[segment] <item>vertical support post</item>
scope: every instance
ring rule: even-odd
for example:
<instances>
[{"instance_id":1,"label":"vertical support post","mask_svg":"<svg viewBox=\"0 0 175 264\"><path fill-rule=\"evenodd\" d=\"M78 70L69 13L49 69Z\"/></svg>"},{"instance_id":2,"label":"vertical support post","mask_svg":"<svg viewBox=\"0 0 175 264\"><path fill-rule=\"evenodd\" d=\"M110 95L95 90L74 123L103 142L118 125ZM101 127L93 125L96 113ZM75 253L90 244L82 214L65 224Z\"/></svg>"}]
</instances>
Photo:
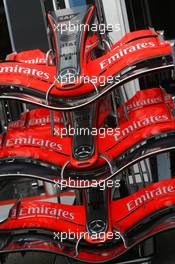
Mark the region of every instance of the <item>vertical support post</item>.
<instances>
[{"instance_id":1,"label":"vertical support post","mask_svg":"<svg viewBox=\"0 0 175 264\"><path fill-rule=\"evenodd\" d=\"M110 24L114 25L119 24L120 26L120 31L114 31L110 33L110 35L113 41L115 42L121 39L124 35L130 31L129 21L128 18L125 1L121 0L102 0L104 7L106 19L107 23ZM128 98L131 98L136 92L136 91L140 90L139 81L137 80L135 80L125 85L124 88L127 92ZM111 11L112 9L112 13Z\"/></svg>"}]
</instances>

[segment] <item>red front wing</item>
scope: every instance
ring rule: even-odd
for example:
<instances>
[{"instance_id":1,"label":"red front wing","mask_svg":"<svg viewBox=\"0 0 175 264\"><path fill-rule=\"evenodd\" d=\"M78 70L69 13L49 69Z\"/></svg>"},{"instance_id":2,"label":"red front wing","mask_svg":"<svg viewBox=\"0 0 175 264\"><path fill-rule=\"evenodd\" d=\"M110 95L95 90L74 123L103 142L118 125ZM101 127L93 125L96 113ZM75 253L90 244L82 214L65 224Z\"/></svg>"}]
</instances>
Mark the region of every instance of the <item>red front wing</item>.
<instances>
[{"instance_id":1,"label":"red front wing","mask_svg":"<svg viewBox=\"0 0 175 264\"><path fill-rule=\"evenodd\" d=\"M97 162L92 166L86 166L82 168L84 172L92 171L92 173L90 181L103 179L106 180L113 176L118 172L116 171L110 174L99 176L93 171L103 166L108 166L106 159L111 163L130 148L142 141L163 133L175 131L175 123L173 113L173 103L171 97L158 87L146 90L137 92L135 96L126 103L126 107L128 111L129 121L125 118L121 107L117 108L120 115L120 125L115 128L105 129L98 130L97 143L97 149L99 154ZM75 171L80 169L71 160L72 136L66 136L64 127L62 114L59 112L54 112L53 118L55 123L54 128L55 135L51 135L51 125L50 114L48 110L40 109L36 109L23 114L20 120L10 123L8 129L8 133L1 136L0 145L1 150L0 157L2 159L10 159L21 158L24 160L27 158L35 160L40 160L54 165L61 169L67 164L68 173L63 172L62 176L65 180L69 178L69 171ZM101 123L105 119L105 114L103 111L99 119ZM81 176L78 178L76 174L75 180L81 180ZM58 179L60 179L62 175L58 174ZM53 176L52 182L55 178Z\"/></svg>"},{"instance_id":2,"label":"red front wing","mask_svg":"<svg viewBox=\"0 0 175 264\"><path fill-rule=\"evenodd\" d=\"M9 56L8 57L9 61L0 64L0 83L1 87L0 92L1 94L0 99L11 99L34 104L51 109L66 110L72 110L83 106L93 102L114 89L131 80L148 73L168 69L173 69L171 44L167 41L162 41L157 33L151 30L144 30L138 32L130 33L112 47L111 50L101 57L87 62L85 56L82 64L83 70L83 75L78 77L75 81L68 85L64 82L60 82L56 77L56 69L54 65L47 66L43 63L46 59L46 55L37 50ZM13 84L13 88L8 87ZM139 39L136 37L141 34ZM15 62L10 61L15 59Z\"/></svg>"},{"instance_id":3,"label":"red front wing","mask_svg":"<svg viewBox=\"0 0 175 264\"><path fill-rule=\"evenodd\" d=\"M24 201L17 205L12 207L8 219L3 221L0 226L1 232L1 236L6 233L6 238L11 237L11 240L5 242L3 248L1 248L1 252L27 251L35 250L48 251L69 256L81 260L92 262L103 262L117 257L123 254L132 247L145 239L165 230L175 228L174 216L175 208L175 199L174 195L175 187L175 179L170 180L166 180L153 184L148 187L141 190L128 197L112 202L109 209L112 229L105 234L101 235L100 239L95 238L94 236L90 237L86 230L86 216L84 206L71 206L39 201ZM109 248L106 243L112 240L112 244ZM71 238L72 234L77 234ZM94 243L99 246L93 246ZM4 204L1 201L1 206Z\"/></svg>"}]
</instances>

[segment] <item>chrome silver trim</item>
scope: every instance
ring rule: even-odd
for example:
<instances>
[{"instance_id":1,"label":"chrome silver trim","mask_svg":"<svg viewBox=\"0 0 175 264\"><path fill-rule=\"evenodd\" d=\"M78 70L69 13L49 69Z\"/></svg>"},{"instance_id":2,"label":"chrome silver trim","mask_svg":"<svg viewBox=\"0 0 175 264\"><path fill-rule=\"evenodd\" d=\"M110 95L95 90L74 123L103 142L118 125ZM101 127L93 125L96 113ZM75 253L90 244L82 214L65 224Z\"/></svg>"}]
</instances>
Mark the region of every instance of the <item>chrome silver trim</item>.
<instances>
[{"instance_id":1,"label":"chrome silver trim","mask_svg":"<svg viewBox=\"0 0 175 264\"><path fill-rule=\"evenodd\" d=\"M63 166L61 170L61 179L63 182L64 178L64 171L69 163L71 162L69 161L67 161Z\"/></svg>"},{"instance_id":2,"label":"chrome silver trim","mask_svg":"<svg viewBox=\"0 0 175 264\"><path fill-rule=\"evenodd\" d=\"M103 158L107 163L109 166L111 174L115 173L113 172L113 168L108 158L105 156L101 154L100 153L99 157Z\"/></svg>"}]
</instances>

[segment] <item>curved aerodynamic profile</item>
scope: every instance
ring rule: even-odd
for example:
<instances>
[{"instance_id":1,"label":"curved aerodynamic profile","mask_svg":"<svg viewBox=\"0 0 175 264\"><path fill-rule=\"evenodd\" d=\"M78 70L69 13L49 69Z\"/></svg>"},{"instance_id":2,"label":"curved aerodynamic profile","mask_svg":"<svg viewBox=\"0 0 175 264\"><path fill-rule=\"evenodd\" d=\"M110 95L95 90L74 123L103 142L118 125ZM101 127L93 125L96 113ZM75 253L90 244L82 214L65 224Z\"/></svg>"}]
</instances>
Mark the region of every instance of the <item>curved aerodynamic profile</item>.
<instances>
[{"instance_id":1,"label":"curved aerodynamic profile","mask_svg":"<svg viewBox=\"0 0 175 264\"><path fill-rule=\"evenodd\" d=\"M124 85L137 78L160 72L174 72L174 44L165 40L159 32L149 29L129 33L116 43L112 43L107 33L102 34L97 30L93 30L94 25L98 25L99 21L95 5L54 11L48 14L48 22L50 29L50 35L53 46L46 54L40 50L32 50L10 54L0 65L0 100L15 101L31 106L23 112L18 120L9 122L5 130L0 136L0 251L2 255L15 252L42 251L63 256L62 263L107 263L113 260L117 263L125 263L124 258L132 249L136 254L131 263L137 258L137 263L148 263L152 258L143 249L145 242L161 232L175 228L175 168L173 163L175 156L175 107L173 95L160 86L138 90L131 96L130 87ZM162 176L158 164L162 153L170 158L170 174Z\"/></svg>"}]
</instances>

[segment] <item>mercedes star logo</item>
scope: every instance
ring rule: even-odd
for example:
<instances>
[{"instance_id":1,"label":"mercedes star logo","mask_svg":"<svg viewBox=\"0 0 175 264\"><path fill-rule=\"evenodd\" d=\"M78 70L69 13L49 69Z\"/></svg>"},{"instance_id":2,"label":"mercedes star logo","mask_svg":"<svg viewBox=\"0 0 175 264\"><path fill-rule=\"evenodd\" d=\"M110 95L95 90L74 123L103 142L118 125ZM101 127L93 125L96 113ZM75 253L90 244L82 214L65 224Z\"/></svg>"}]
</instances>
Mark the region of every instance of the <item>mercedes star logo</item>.
<instances>
[{"instance_id":1,"label":"mercedes star logo","mask_svg":"<svg viewBox=\"0 0 175 264\"><path fill-rule=\"evenodd\" d=\"M75 149L75 153L74 153L76 157L80 159L81 157L81 159L85 159L89 157L90 157L90 154L91 156L93 150L91 146L80 146Z\"/></svg>"},{"instance_id":2,"label":"mercedes star logo","mask_svg":"<svg viewBox=\"0 0 175 264\"><path fill-rule=\"evenodd\" d=\"M106 223L104 221L100 220L95 220L91 222L90 221L88 228L89 226L89 231L92 233L98 233L105 232L106 228Z\"/></svg>"},{"instance_id":3,"label":"mercedes star logo","mask_svg":"<svg viewBox=\"0 0 175 264\"><path fill-rule=\"evenodd\" d=\"M69 83L74 82L77 80L75 79L77 75L77 70L73 68L68 68L63 70L62 70L59 75L60 78L62 83Z\"/></svg>"}]
</instances>

